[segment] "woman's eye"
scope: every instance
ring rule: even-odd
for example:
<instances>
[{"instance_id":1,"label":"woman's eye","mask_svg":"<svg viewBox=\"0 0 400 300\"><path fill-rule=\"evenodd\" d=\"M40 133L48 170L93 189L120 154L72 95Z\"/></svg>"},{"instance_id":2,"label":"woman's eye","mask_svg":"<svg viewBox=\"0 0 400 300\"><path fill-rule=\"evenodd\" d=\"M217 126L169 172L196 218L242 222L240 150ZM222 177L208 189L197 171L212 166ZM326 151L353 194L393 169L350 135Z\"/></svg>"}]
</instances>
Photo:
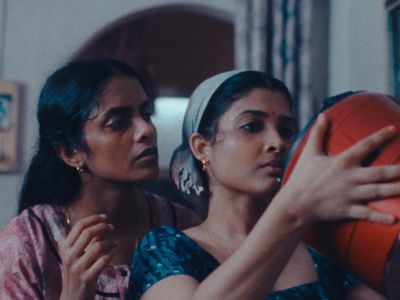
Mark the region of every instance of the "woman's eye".
<instances>
[{"instance_id":1,"label":"woman's eye","mask_svg":"<svg viewBox=\"0 0 400 300\"><path fill-rule=\"evenodd\" d=\"M114 130L120 130L124 129L130 125L130 120L125 118L119 118L115 119L112 119L107 122L106 126Z\"/></svg>"},{"instance_id":2,"label":"woman's eye","mask_svg":"<svg viewBox=\"0 0 400 300\"><path fill-rule=\"evenodd\" d=\"M154 114L155 113L155 109L154 102L152 101L146 101L139 109L139 114L141 118L147 122L151 122L151 118Z\"/></svg>"},{"instance_id":3,"label":"woman's eye","mask_svg":"<svg viewBox=\"0 0 400 300\"><path fill-rule=\"evenodd\" d=\"M295 135L296 134L294 130L291 128L282 128L279 130L282 137L286 139L292 139Z\"/></svg>"},{"instance_id":4,"label":"woman's eye","mask_svg":"<svg viewBox=\"0 0 400 300\"><path fill-rule=\"evenodd\" d=\"M146 122L151 122L151 119L154 114L154 112L152 111L146 111L142 113L142 116L143 120L148 121Z\"/></svg>"},{"instance_id":5,"label":"woman's eye","mask_svg":"<svg viewBox=\"0 0 400 300\"><path fill-rule=\"evenodd\" d=\"M263 127L259 122L250 122L240 127L243 129L249 132L253 133L261 131Z\"/></svg>"}]
</instances>

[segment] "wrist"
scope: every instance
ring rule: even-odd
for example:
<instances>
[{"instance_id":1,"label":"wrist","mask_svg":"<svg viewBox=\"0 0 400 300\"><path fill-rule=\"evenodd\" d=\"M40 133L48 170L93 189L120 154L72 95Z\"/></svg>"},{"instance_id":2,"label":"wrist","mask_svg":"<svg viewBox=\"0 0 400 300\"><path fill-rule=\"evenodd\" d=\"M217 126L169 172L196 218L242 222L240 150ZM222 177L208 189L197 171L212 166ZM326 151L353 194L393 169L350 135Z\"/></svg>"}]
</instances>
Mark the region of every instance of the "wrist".
<instances>
[{"instance_id":1,"label":"wrist","mask_svg":"<svg viewBox=\"0 0 400 300\"><path fill-rule=\"evenodd\" d=\"M281 210L281 213L288 223L295 229L305 229L315 223L315 219L313 216L313 208L306 205L308 202L309 196L300 189L292 188L289 186L284 186L276 196L275 202L277 209Z\"/></svg>"}]
</instances>

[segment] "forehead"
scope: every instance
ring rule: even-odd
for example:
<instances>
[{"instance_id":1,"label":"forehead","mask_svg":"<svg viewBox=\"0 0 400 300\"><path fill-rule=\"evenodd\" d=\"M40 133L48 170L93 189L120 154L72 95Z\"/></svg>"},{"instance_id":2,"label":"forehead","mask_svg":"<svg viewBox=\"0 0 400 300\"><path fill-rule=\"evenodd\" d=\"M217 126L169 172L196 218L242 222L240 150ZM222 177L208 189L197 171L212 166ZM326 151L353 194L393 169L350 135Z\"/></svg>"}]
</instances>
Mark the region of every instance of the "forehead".
<instances>
[{"instance_id":1,"label":"forehead","mask_svg":"<svg viewBox=\"0 0 400 300\"><path fill-rule=\"evenodd\" d=\"M100 110L105 109L116 106L139 106L143 102L147 100L147 96L143 88L137 79L130 77L114 77L109 81L104 90L100 98L99 104Z\"/></svg>"},{"instance_id":2,"label":"forehead","mask_svg":"<svg viewBox=\"0 0 400 300\"><path fill-rule=\"evenodd\" d=\"M291 105L288 98L283 92L277 91L271 91L261 88L255 88L233 103L224 114L233 116L241 113L246 110L259 110L265 112L283 116L292 117L292 110Z\"/></svg>"}]
</instances>

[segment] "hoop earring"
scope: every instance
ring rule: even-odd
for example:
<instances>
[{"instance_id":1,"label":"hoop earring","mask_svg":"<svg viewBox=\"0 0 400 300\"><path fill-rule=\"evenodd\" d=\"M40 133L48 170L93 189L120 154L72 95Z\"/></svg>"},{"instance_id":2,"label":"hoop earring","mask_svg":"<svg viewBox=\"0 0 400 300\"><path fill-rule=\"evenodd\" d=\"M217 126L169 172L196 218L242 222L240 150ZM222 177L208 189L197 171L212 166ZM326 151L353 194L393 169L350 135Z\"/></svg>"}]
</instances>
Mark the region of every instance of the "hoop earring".
<instances>
[{"instance_id":1,"label":"hoop earring","mask_svg":"<svg viewBox=\"0 0 400 300\"><path fill-rule=\"evenodd\" d=\"M203 160L201 160L202 166L202 171L206 172L207 170L207 161Z\"/></svg>"}]
</instances>

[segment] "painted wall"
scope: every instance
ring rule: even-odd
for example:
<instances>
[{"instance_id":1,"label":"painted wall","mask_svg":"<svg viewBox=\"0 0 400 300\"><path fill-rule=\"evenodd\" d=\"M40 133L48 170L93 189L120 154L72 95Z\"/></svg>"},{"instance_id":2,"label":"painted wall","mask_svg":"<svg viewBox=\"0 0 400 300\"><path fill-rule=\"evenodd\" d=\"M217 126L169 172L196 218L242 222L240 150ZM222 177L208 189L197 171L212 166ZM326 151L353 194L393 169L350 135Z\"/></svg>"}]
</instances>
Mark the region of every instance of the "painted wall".
<instances>
[{"instance_id":1,"label":"painted wall","mask_svg":"<svg viewBox=\"0 0 400 300\"><path fill-rule=\"evenodd\" d=\"M20 172L13 174L0 174L0 227L7 223L16 212L17 196L24 171L33 153L37 136L37 127L35 114L38 95L45 80L50 73L63 64L90 38L108 25L130 14L162 5L174 4L197 5L206 8L215 8L228 15L233 14L235 1L229 0L182 0L178 1L164 0L87 0L83 1L77 0L17 0L0 0L0 79L14 80L22 84L24 96L20 118L22 126L20 136L22 154Z\"/></svg>"}]
</instances>

